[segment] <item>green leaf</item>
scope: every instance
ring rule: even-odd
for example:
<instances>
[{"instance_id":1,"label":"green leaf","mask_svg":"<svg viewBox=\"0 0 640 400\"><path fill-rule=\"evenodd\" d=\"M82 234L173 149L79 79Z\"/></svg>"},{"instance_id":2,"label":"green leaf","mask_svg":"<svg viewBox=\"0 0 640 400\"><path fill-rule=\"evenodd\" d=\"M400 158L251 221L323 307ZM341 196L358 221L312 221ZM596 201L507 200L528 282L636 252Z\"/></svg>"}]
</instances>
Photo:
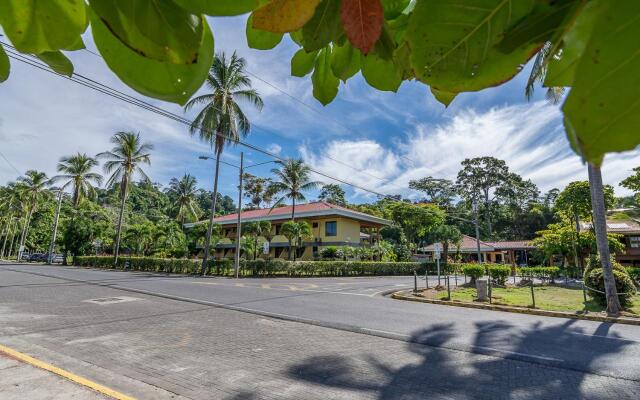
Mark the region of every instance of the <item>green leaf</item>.
<instances>
[{"instance_id":1,"label":"green leaf","mask_svg":"<svg viewBox=\"0 0 640 400\"><path fill-rule=\"evenodd\" d=\"M565 30L567 26L571 24L577 11L581 10L584 0L564 0L566 1L546 2L536 2L534 7L530 14L513 27L506 33L504 39L497 45L498 49L506 53L517 50L519 47L530 44L542 44L555 36L556 32Z\"/></svg>"},{"instance_id":2,"label":"green leaf","mask_svg":"<svg viewBox=\"0 0 640 400\"><path fill-rule=\"evenodd\" d=\"M274 32L285 33L300 30L313 16L316 8L321 0L272 0L253 12L253 28Z\"/></svg>"},{"instance_id":3,"label":"green leaf","mask_svg":"<svg viewBox=\"0 0 640 400\"><path fill-rule=\"evenodd\" d=\"M374 54L370 54L366 56L362 54L361 61L362 75L371 86L379 90L396 92L402 82L402 74L392 60L384 60Z\"/></svg>"},{"instance_id":4,"label":"green leaf","mask_svg":"<svg viewBox=\"0 0 640 400\"><path fill-rule=\"evenodd\" d=\"M73 65L69 59L65 55L59 51L53 52L44 52L37 55L38 58L44 62L54 71L59 74L68 76L72 76L74 69Z\"/></svg>"},{"instance_id":5,"label":"green leaf","mask_svg":"<svg viewBox=\"0 0 640 400\"><path fill-rule=\"evenodd\" d=\"M418 1L410 19L406 37L412 51L411 61L418 79L441 90L454 93L466 91L475 91L500 84L512 78L537 50L538 45L527 45L507 54L498 51L494 46L502 40L504 34L518 21L528 15L532 9L535 0L458 0L454 2L446 0L434 0L430 1Z\"/></svg>"},{"instance_id":6,"label":"green leaf","mask_svg":"<svg viewBox=\"0 0 640 400\"><path fill-rule=\"evenodd\" d=\"M5 33L9 38L16 49L24 53L39 53L47 51L56 51L76 44L81 34L87 29L87 13L84 0L1 0L0 5L0 22Z\"/></svg>"},{"instance_id":7,"label":"green leaf","mask_svg":"<svg viewBox=\"0 0 640 400\"><path fill-rule=\"evenodd\" d=\"M328 47L320 50L318 57L316 59L315 68L311 78L313 86L313 96L324 105L326 105L334 99L338 93L339 79L334 76L331 70L330 64L331 54L331 49Z\"/></svg>"},{"instance_id":8,"label":"green leaf","mask_svg":"<svg viewBox=\"0 0 640 400\"><path fill-rule=\"evenodd\" d=\"M265 2L264 0L174 0L172 1L185 9L197 14L201 14L201 13L213 16L231 16L243 14L252 11Z\"/></svg>"},{"instance_id":9,"label":"green leaf","mask_svg":"<svg viewBox=\"0 0 640 400\"><path fill-rule=\"evenodd\" d=\"M312 18L306 23L302 29L303 40L304 46L307 51L311 51L318 50L323 48L343 34L343 30L340 20L340 0L322 0L322 2L318 5Z\"/></svg>"},{"instance_id":10,"label":"green leaf","mask_svg":"<svg viewBox=\"0 0 640 400\"><path fill-rule=\"evenodd\" d=\"M411 62L411 51L407 42L403 42L394 52L393 56L393 60L397 68L400 70L403 80L413 79L415 76Z\"/></svg>"},{"instance_id":11,"label":"green leaf","mask_svg":"<svg viewBox=\"0 0 640 400\"><path fill-rule=\"evenodd\" d=\"M203 37L203 17L189 13L170 1L138 0L89 0L93 10L112 33L116 37L129 48L145 57L159 61L177 64L192 64L198 61L198 51L201 45Z\"/></svg>"},{"instance_id":12,"label":"green leaf","mask_svg":"<svg viewBox=\"0 0 640 400\"><path fill-rule=\"evenodd\" d=\"M384 15L386 20L391 20L396 18L402 15L403 11L409 6L410 0L381 0L384 11Z\"/></svg>"},{"instance_id":13,"label":"green leaf","mask_svg":"<svg viewBox=\"0 0 640 400\"><path fill-rule=\"evenodd\" d=\"M549 57L547 65L547 73L543 86L552 87L572 86L576 67L591 36L595 22L598 17L606 8L606 1L594 0L587 3L580 13L572 27L565 35L562 39L562 48L560 57Z\"/></svg>"},{"instance_id":14,"label":"green leaf","mask_svg":"<svg viewBox=\"0 0 640 400\"><path fill-rule=\"evenodd\" d=\"M377 56L385 60L391 60L393 57L393 53L396 48L396 44L387 25L385 24L382 29L381 34L378 40L374 46L374 51Z\"/></svg>"},{"instance_id":15,"label":"green leaf","mask_svg":"<svg viewBox=\"0 0 640 400\"><path fill-rule=\"evenodd\" d=\"M303 46L303 39L302 30L297 30L299 31L290 32L289 35L292 41L298 45L301 46Z\"/></svg>"},{"instance_id":16,"label":"green leaf","mask_svg":"<svg viewBox=\"0 0 640 400\"><path fill-rule=\"evenodd\" d=\"M308 53L304 49L300 49L294 56L291 61L291 73L293 76L300 77L306 76L308 74L313 70L317 56L320 51L315 51Z\"/></svg>"},{"instance_id":17,"label":"green leaf","mask_svg":"<svg viewBox=\"0 0 640 400\"><path fill-rule=\"evenodd\" d=\"M431 86L430 90L434 97L441 103L447 107L454 99L457 95L458 94L447 92L441 91Z\"/></svg>"},{"instance_id":18,"label":"green leaf","mask_svg":"<svg viewBox=\"0 0 640 400\"><path fill-rule=\"evenodd\" d=\"M204 38L199 53L198 61L193 64L177 64L165 63L144 57L133 51L113 36L106 26L92 13L91 22L93 37L96 45L109 67L122 81L133 89L144 95L167 101L183 104L199 89L206 77L213 61L214 45L213 37L206 21L204 27Z\"/></svg>"},{"instance_id":19,"label":"green leaf","mask_svg":"<svg viewBox=\"0 0 640 400\"><path fill-rule=\"evenodd\" d=\"M246 34L249 47L252 48L262 50L268 50L273 48L278 45L281 41L284 35L281 33L274 33L260 30L253 28L252 15L247 19L246 30Z\"/></svg>"},{"instance_id":20,"label":"green leaf","mask_svg":"<svg viewBox=\"0 0 640 400\"><path fill-rule=\"evenodd\" d=\"M356 74L360 69L360 51L354 48L347 42L342 46L334 46L332 52L331 63L331 67L333 74L344 82Z\"/></svg>"},{"instance_id":21,"label":"green leaf","mask_svg":"<svg viewBox=\"0 0 640 400\"><path fill-rule=\"evenodd\" d=\"M9 76L10 72L10 62L8 57L2 45L0 45L0 82L3 82L7 80Z\"/></svg>"},{"instance_id":22,"label":"green leaf","mask_svg":"<svg viewBox=\"0 0 640 400\"><path fill-rule=\"evenodd\" d=\"M638 47L638 38L640 38L640 2L632 1L607 1L608 8L600 12L592 33L582 56L576 66L573 86L563 106L566 130L573 147L587 161L599 164L605 153L631 150L640 144L638 129L640 125L640 57Z\"/></svg>"}]
</instances>

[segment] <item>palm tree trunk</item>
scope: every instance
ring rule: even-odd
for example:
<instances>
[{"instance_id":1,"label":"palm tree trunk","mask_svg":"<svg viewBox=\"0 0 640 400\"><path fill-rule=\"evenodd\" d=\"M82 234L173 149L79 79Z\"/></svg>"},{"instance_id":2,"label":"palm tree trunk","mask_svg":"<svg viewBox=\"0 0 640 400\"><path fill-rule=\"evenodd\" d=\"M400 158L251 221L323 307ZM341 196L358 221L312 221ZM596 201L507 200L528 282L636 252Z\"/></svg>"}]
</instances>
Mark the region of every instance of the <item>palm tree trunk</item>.
<instances>
[{"instance_id":1,"label":"palm tree trunk","mask_svg":"<svg viewBox=\"0 0 640 400\"><path fill-rule=\"evenodd\" d=\"M6 226L6 230L3 239L3 244L2 249L0 252L0 258L3 258L5 253L6 246L9 235L11 231L13 219L11 218L10 218Z\"/></svg>"},{"instance_id":2,"label":"palm tree trunk","mask_svg":"<svg viewBox=\"0 0 640 400\"><path fill-rule=\"evenodd\" d=\"M217 199L218 186L219 172L219 166L220 162L221 152L216 153L216 163L214 181L214 186L212 196L212 207L211 214L208 227L205 241L205 245L202 264L201 267L201 275L205 275L208 262L209 254L209 250L210 246L216 207Z\"/></svg>"},{"instance_id":3,"label":"palm tree trunk","mask_svg":"<svg viewBox=\"0 0 640 400\"><path fill-rule=\"evenodd\" d=\"M128 186L128 181L125 180L121 188L122 188L120 209L117 228L115 249L114 250L114 265L117 266L120 248L123 218Z\"/></svg>"},{"instance_id":4,"label":"palm tree trunk","mask_svg":"<svg viewBox=\"0 0 640 400\"><path fill-rule=\"evenodd\" d=\"M291 220L295 222L295 207L296 201L295 203L295 198L293 198L292 201L292 215Z\"/></svg>"},{"instance_id":5,"label":"palm tree trunk","mask_svg":"<svg viewBox=\"0 0 640 400\"><path fill-rule=\"evenodd\" d=\"M603 270L603 274L606 298L607 302L607 313L610 315L619 315L621 308L616 287L615 279L611 262L611 258L607 234L606 215L604 200L602 177L600 168L590 163L589 162L588 167L593 213L593 224L595 231L597 248L600 255L600 259Z\"/></svg>"},{"instance_id":6,"label":"palm tree trunk","mask_svg":"<svg viewBox=\"0 0 640 400\"><path fill-rule=\"evenodd\" d=\"M9 259L10 257L13 252L15 241L17 235L18 225L16 225L16 226L12 233L12 237L10 245L8 249L7 250L7 255ZM19 221L16 223L19 224Z\"/></svg>"},{"instance_id":7,"label":"palm tree trunk","mask_svg":"<svg viewBox=\"0 0 640 400\"><path fill-rule=\"evenodd\" d=\"M18 248L17 261L20 262L22 257L21 256L21 255L23 251L19 250L25 245L26 239L28 233L30 222L32 217L33 209L35 208L35 204L33 204L29 210L22 233Z\"/></svg>"}]
</instances>

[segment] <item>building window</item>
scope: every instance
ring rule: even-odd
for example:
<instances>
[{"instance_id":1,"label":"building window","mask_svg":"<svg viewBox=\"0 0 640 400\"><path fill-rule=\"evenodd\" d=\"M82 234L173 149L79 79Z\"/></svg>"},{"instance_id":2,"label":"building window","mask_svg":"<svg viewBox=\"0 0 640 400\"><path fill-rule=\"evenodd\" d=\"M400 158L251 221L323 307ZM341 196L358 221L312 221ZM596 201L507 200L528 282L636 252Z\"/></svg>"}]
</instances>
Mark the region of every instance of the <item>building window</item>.
<instances>
[{"instance_id":1,"label":"building window","mask_svg":"<svg viewBox=\"0 0 640 400\"><path fill-rule=\"evenodd\" d=\"M318 222L313 222L312 224L312 228L318 228L319 224L318 226Z\"/></svg>"},{"instance_id":2,"label":"building window","mask_svg":"<svg viewBox=\"0 0 640 400\"><path fill-rule=\"evenodd\" d=\"M276 224L275 227L275 235L280 235L281 227L281 225L280 224Z\"/></svg>"},{"instance_id":3,"label":"building window","mask_svg":"<svg viewBox=\"0 0 640 400\"><path fill-rule=\"evenodd\" d=\"M337 222L335 221L329 221L325 223L325 235L328 236L337 236Z\"/></svg>"},{"instance_id":4,"label":"building window","mask_svg":"<svg viewBox=\"0 0 640 400\"><path fill-rule=\"evenodd\" d=\"M630 236L629 239L629 244L631 248L640 248L640 236Z\"/></svg>"}]
</instances>

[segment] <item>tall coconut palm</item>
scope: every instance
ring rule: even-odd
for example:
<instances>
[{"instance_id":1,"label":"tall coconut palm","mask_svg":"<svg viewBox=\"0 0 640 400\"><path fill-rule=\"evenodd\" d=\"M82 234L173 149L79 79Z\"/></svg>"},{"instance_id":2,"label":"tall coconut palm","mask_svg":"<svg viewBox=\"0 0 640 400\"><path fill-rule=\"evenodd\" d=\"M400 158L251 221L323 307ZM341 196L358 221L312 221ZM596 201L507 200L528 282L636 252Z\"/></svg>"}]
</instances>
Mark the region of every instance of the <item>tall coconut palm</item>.
<instances>
[{"instance_id":1,"label":"tall coconut palm","mask_svg":"<svg viewBox=\"0 0 640 400\"><path fill-rule=\"evenodd\" d=\"M26 216L22 232L19 243L18 257L18 261L20 261L20 254L26 239L33 214L37 209L38 205L49 193L47 189L50 185L51 181L44 172L33 170L28 170L23 177L18 178L18 184L16 187L23 199L23 203L25 207Z\"/></svg>"},{"instance_id":2,"label":"tall coconut palm","mask_svg":"<svg viewBox=\"0 0 640 400\"><path fill-rule=\"evenodd\" d=\"M149 151L153 149L153 145L141 142L140 133L126 132L118 132L110 139L114 146L111 151L99 153L96 157L106 160L103 168L106 174L111 174L106 184L109 188L118 187L121 202L117 228L116 239L114 254L114 263L118 262L124 210L130 184L135 174L140 176L142 180L149 181L148 176L141 167L141 164L145 164L150 165L150 156Z\"/></svg>"},{"instance_id":3,"label":"tall coconut palm","mask_svg":"<svg viewBox=\"0 0 640 400\"><path fill-rule=\"evenodd\" d=\"M173 205L176 210L176 217L180 222L183 228L185 221L188 216L195 218L199 217L199 212L196 199L198 192L196 185L197 181L195 177L189 174L185 174L181 179L173 178L170 180L168 189L166 191L174 203Z\"/></svg>"},{"instance_id":4,"label":"tall coconut palm","mask_svg":"<svg viewBox=\"0 0 640 400\"><path fill-rule=\"evenodd\" d=\"M291 220L295 222L295 211L296 201L302 201L307 200L303 192L313 189L321 185L321 182L310 180L311 168L304 163L302 159L295 160L291 159L285 162L277 161L282 167L278 169L272 169L272 173L279 179L272 184L274 191L282 195L274 204L273 208L282 203L287 199L292 200L292 209Z\"/></svg>"},{"instance_id":5,"label":"tall coconut palm","mask_svg":"<svg viewBox=\"0 0 640 400\"><path fill-rule=\"evenodd\" d=\"M96 194L94 184L98 186L102 184L103 176L91 170L98 165L98 161L94 158L90 157L86 154L77 153L75 155L61 158L57 166L57 171L62 174L53 177L51 182L66 181L61 188L63 190L72 185L73 191L72 201L76 208L83 197L94 198Z\"/></svg>"},{"instance_id":6,"label":"tall coconut palm","mask_svg":"<svg viewBox=\"0 0 640 400\"><path fill-rule=\"evenodd\" d=\"M206 87L212 92L191 99L185 106L185 112L193 108L203 106L191 125L190 130L191 135L199 135L200 139L210 144L215 153L216 161L214 184L214 189L212 195L212 208L209 226L207 233L201 272L205 272L209 254L209 248L216 207L220 158L225 146L236 142L241 138L249 134L251 126L249 120L239 105L237 101L245 101L261 110L263 106L263 102L257 91L251 88L251 82L245 71L246 61L235 53L228 59L223 52L216 55L205 83Z\"/></svg>"}]
</instances>

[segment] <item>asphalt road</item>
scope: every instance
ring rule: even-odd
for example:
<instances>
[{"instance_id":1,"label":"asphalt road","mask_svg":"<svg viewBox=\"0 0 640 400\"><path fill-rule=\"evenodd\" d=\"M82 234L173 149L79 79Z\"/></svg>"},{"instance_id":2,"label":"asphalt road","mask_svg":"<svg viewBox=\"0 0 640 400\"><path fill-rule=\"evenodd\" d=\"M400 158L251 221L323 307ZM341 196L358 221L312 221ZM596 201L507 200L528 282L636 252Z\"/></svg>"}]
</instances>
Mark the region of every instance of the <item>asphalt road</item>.
<instances>
[{"instance_id":1,"label":"asphalt road","mask_svg":"<svg viewBox=\"0 0 640 400\"><path fill-rule=\"evenodd\" d=\"M382 295L390 291L413 286L413 277L316 278L296 279L283 278L253 279L202 278L143 273L44 266L1 264L0 269L0 293L13 288L25 293L55 286L56 294L50 302L65 302L65 290L81 287L89 294L94 287L97 299L99 290L116 289L126 297L150 296L198 306L212 306L238 314L256 315L328 328L338 332L390 339L396 342L418 343L432 347L520 362L584 374L622 379L635 388L640 380L640 327L554 318L396 301Z\"/></svg>"}]
</instances>

